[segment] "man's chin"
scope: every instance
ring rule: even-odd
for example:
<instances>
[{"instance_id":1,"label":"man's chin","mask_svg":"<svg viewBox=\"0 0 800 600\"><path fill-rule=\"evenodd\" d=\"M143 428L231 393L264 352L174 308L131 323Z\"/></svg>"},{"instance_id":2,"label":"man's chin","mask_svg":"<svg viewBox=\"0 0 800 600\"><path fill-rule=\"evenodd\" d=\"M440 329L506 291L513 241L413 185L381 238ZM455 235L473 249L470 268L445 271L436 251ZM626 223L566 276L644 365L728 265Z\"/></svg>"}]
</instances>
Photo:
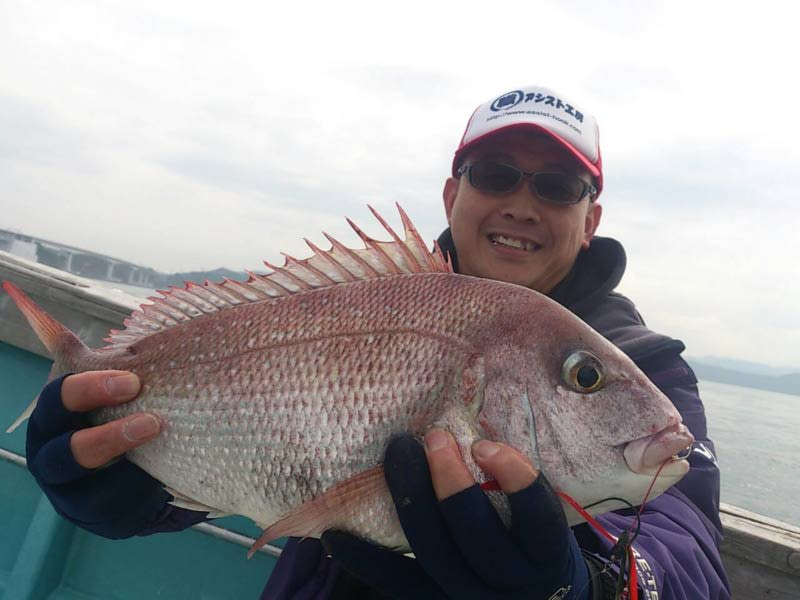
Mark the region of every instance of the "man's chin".
<instances>
[{"instance_id":1,"label":"man's chin","mask_svg":"<svg viewBox=\"0 0 800 600\"><path fill-rule=\"evenodd\" d=\"M536 290L537 280L535 273L531 273L532 269L512 268L504 267L502 268L491 268L485 270L484 278L505 282Z\"/></svg>"}]
</instances>

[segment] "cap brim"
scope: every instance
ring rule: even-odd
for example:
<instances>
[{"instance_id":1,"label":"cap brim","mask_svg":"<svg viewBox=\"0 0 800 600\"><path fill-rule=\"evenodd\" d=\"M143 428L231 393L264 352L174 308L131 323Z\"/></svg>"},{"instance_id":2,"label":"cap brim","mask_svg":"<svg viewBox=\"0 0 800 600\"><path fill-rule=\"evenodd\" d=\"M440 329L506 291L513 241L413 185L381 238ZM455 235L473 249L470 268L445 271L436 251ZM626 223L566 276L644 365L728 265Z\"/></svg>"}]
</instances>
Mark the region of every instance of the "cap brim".
<instances>
[{"instance_id":1,"label":"cap brim","mask_svg":"<svg viewBox=\"0 0 800 600\"><path fill-rule=\"evenodd\" d=\"M532 123L516 123L495 129L472 140L458 149L455 154L452 165L452 174L455 178L461 160L465 154L467 152L482 142L502 132L513 130L534 130L542 133L546 135L557 142L575 158L597 180L598 194L602 187L602 172L598 165L594 164L580 151L565 139L542 126Z\"/></svg>"}]
</instances>

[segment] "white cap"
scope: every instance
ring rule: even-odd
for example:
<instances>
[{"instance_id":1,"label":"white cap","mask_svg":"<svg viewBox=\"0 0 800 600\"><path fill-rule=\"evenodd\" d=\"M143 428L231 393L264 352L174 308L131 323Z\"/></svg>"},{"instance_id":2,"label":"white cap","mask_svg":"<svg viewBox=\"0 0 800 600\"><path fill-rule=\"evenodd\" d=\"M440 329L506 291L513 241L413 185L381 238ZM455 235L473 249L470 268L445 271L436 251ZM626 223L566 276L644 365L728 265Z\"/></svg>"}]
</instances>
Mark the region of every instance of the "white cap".
<instances>
[{"instance_id":1,"label":"white cap","mask_svg":"<svg viewBox=\"0 0 800 600\"><path fill-rule=\"evenodd\" d=\"M518 128L529 128L543 132L555 140L579 160L595 178L598 194L602 188L603 181L598 128L595 119L560 94L540 86L530 86L508 92L479 106L470 119L454 157L452 169L454 176L466 151L482 140L498 132Z\"/></svg>"}]
</instances>

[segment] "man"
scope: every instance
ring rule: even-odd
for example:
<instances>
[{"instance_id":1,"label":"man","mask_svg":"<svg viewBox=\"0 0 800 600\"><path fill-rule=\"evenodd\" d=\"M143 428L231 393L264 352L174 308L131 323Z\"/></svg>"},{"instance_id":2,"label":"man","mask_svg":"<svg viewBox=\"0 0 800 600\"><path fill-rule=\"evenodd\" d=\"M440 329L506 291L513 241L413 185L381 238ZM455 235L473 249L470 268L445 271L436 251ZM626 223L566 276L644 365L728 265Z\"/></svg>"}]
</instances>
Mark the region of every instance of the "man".
<instances>
[{"instance_id":1,"label":"man","mask_svg":"<svg viewBox=\"0 0 800 600\"><path fill-rule=\"evenodd\" d=\"M625 255L618 241L593 237L603 214L597 199L604 185L596 121L565 97L545 88L533 86L504 94L480 106L471 117L453 160L452 176L445 182L444 201L449 227L438 240L459 273L514 283L544 293L565 306L618 346L671 398L704 451L714 447L707 439L703 409L692 372L680 356L682 343L646 329L632 302L613 291L624 273ZM626 546L609 541L586 524L568 528L560 504L544 476L512 448L483 439L472 448L476 463L494 478L512 502L512 531L504 529L473 479L448 431L434 430L426 433L424 447L406 435L390 443L383 466L405 531L417 558L410 559L339 532L326 532L322 540L290 540L266 589L264 598L591 598L612 597L630 574L625 567ZM103 536L120 537L184 528L205 516L166 505L168 498L155 481L125 460L99 471L91 471L158 435L158 422L145 414L96 427L82 429L74 413L134 398L139 382L130 374L114 373L83 373L55 381L46 388L29 427L28 453L32 471L60 514ZM721 529L718 513L719 474L711 452L691 452L691 472L675 487L647 504L639 516L630 510L606 514L598 520L614 537L632 538L640 592L646 598L726 598L730 596L718 551ZM72 474L67 485L47 485L46 474L56 463ZM44 432L45 415L61 411L62 421L73 420L71 428ZM91 493L95 499L90 510L80 499Z\"/></svg>"}]
</instances>

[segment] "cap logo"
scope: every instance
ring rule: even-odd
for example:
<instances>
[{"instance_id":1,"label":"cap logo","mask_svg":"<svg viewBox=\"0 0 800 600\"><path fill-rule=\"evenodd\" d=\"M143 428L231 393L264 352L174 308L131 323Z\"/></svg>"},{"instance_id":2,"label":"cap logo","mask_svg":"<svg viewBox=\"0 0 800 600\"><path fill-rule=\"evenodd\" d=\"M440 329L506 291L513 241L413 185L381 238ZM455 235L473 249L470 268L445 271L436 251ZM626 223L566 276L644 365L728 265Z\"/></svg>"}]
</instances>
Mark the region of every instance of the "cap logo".
<instances>
[{"instance_id":1,"label":"cap logo","mask_svg":"<svg viewBox=\"0 0 800 600\"><path fill-rule=\"evenodd\" d=\"M502 95L493 101L489 109L494 112L505 111L515 107L523 101L526 103L530 102L544 106L551 106L561 110L582 124L585 116L571 105L554 96L545 94L532 92L526 94L519 90L516 90Z\"/></svg>"},{"instance_id":2,"label":"cap logo","mask_svg":"<svg viewBox=\"0 0 800 600\"><path fill-rule=\"evenodd\" d=\"M502 95L493 101L490 107L490 109L494 112L511 109L518 104L524 99L525 95L522 91L517 90Z\"/></svg>"}]
</instances>

